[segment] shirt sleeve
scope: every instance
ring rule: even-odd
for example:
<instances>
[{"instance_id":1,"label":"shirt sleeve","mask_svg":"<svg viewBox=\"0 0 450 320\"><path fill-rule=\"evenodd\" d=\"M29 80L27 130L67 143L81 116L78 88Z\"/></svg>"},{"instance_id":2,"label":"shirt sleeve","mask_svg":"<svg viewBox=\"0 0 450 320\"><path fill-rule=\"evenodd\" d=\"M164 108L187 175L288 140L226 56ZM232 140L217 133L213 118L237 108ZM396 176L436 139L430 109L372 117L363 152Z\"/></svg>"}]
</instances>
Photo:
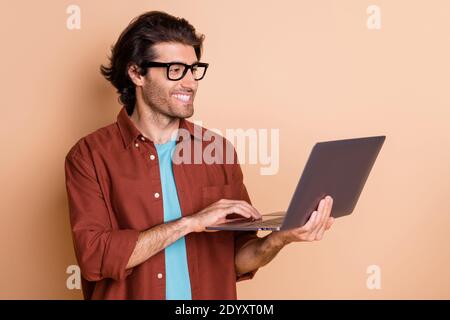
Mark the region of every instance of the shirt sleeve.
<instances>
[{"instance_id":1,"label":"shirt sleeve","mask_svg":"<svg viewBox=\"0 0 450 320\"><path fill-rule=\"evenodd\" d=\"M113 229L104 197L97 179L94 167L75 153L68 152L65 161L66 186L68 197L70 220L76 256L83 276L87 281L98 281L104 278L111 278L115 280L122 280L131 273L132 269L125 269L129 259L135 247L140 231L128 229Z\"/></svg>"}]
</instances>

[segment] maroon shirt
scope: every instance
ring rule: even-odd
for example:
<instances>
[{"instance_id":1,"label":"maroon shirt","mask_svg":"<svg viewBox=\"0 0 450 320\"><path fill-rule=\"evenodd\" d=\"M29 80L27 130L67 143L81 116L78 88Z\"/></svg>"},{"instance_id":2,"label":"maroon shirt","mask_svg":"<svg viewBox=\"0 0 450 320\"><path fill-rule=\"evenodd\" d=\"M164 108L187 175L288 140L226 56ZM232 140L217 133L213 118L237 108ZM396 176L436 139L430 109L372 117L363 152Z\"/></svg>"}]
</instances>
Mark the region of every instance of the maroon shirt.
<instances>
[{"instance_id":1,"label":"maroon shirt","mask_svg":"<svg viewBox=\"0 0 450 320\"><path fill-rule=\"evenodd\" d=\"M76 256L82 273L83 290L85 299L165 299L165 258L163 249L143 263L130 269L125 268L136 244L140 232L164 223L163 204L158 156L154 143L140 133L123 107L117 117L117 122L97 130L78 141L67 154L65 162L66 183L69 205L70 219ZM231 144L225 139L216 135L216 139L223 139L223 151L218 155L223 157L223 164L217 163L210 164L194 162L194 145L200 145L203 151L211 142L201 138L206 129L197 126L182 118L179 127L188 130L188 138L178 137L176 148L191 148L192 163L172 164L182 216L193 215L221 198L246 200L251 203L243 181L242 172L233 148L234 163L226 164L225 148ZM218 231L212 232L191 233L185 236L187 259L193 299L236 299L236 281L253 278L256 270L238 277L235 271L235 253L249 240L257 237L255 232Z\"/></svg>"}]
</instances>

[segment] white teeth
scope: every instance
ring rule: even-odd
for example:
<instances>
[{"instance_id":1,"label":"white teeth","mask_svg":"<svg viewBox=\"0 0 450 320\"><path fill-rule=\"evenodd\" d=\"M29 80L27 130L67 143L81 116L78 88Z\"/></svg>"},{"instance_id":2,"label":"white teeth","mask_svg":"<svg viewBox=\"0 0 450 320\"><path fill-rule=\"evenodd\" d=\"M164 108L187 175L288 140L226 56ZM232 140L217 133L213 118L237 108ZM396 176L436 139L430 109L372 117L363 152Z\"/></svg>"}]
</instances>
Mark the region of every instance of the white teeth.
<instances>
[{"instance_id":1,"label":"white teeth","mask_svg":"<svg viewBox=\"0 0 450 320\"><path fill-rule=\"evenodd\" d=\"M173 95L178 99L184 102L185 102L189 101L190 97L190 95L177 94Z\"/></svg>"}]
</instances>

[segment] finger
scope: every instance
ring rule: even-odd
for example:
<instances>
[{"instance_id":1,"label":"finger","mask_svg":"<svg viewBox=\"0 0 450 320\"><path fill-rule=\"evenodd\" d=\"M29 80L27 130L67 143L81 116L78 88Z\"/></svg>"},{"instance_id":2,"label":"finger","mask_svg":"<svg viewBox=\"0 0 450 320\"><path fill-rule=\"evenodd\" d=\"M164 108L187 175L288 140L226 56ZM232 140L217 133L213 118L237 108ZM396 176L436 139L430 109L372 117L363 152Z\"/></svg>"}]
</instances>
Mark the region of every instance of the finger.
<instances>
[{"instance_id":1,"label":"finger","mask_svg":"<svg viewBox=\"0 0 450 320\"><path fill-rule=\"evenodd\" d=\"M261 218L262 215L261 214L256 208L246 201L242 201L243 205L247 206L254 214L254 217L257 219Z\"/></svg>"},{"instance_id":2,"label":"finger","mask_svg":"<svg viewBox=\"0 0 450 320\"><path fill-rule=\"evenodd\" d=\"M226 206L228 206L233 205L240 202L240 200L236 200L230 199L222 198L211 205Z\"/></svg>"},{"instance_id":3,"label":"finger","mask_svg":"<svg viewBox=\"0 0 450 320\"><path fill-rule=\"evenodd\" d=\"M316 221L317 211L314 211L311 215L306 224L299 228L298 227L298 232L301 233L306 233L310 232L313 228L315 221Z\"/></svg>"},{"instance_id":4,"label":"finger","mask_svg":"<svg viewBox=\"0 0 450 320\"><path fill-rule=\"evenodd\" d=\"M222 199L218 201L216 206L223 208L224 207L235 206L239 206L243 209L249 212L254 219L259 219L261 218L261 214L252 206L247 202L243 200Z\"/></svg>"},{"instance_id":5,"label":"finger","mask_svg":"<svg viewBox=\"0 0 450 320\"><path fill-rule=\"evenodd\" d=\"M248 213L249 215L250 213L250 218L254 219L258 218L257 217L253 211L248 207L244 205L241 203L237 203L233 205L233 207L238 208L239 208L244 211Z\"/></svg>"},{"instance_id":6,"label":"finger","mask_svg":"<svg viewBox=\"0 0 450 320\"><path fill-rule=\"evenodd\" d=\"M244 208L249 211L254 219L259 219L261 218L261 214L252 206L247 202L245 201L242 201L238 202L238 205Z\"/></svg>"},{"instance_id":7,"label":"finger","mask_svg":"<svg viewBox=\"0 0 450 320\"><path fill-rule=\"evenodd\" d=\"M238 206L234 206L233 205L220 209L220 216L224 218L228 215L234 213L238 214L244 217L249 218L252 216L251 213L244 209Z\"/></svg>"},{"instance_id":8,"label":"finger","mask_svg":"<svg viewBox=\"0 0 450 320\"><path fill-rule=\"evenodd\" d=\"M335 219L332 217L330 217L327 222L325 229L325 230L329 230L333 224Z\"/></svg>"},{"instance_id":9,"label":"finger","mask_svg":"<svg viewBox=\"0 0 450 320\"><path fill-rule=\"evenodd\" d=\"M246 201L244 200L227 200L227 203L231 205L239 205L244 207L250 211L255 219L259 219L261 216L261 215L258 210Z\"/></svg>"},{"instance_id":10,"label":"finger","mask_svg":"<svg viewBox=\"0 0 450 320\"><path fill-rule=\"evenodd\" d=\"M326 198L322 198L320 202L318 207L318 211L321 215L321 219L320 219L318 228L320 229L320 227L324 224L326 220L325 213L327 203Z\"/></svg>"},{"instance_id":11,"label":"finger","mask_svg":"<svg viewBox=\"0 0 450 320\"><path fill-rule=\"evenodd\" d=\"M333 206L334 200L331 196L328 196L328 201L326 205L326 218L324 223L325 225L331 215Z\"/></svg>"},{"instance_id":12,"label":"finger","mask_svg":"<svg viewBox=\"0 0 450 320\"><path fill-rule=\"evenodd\" d=\"M315 223L311 231L310 230L310 235L312 239L315 239L316 236L320 226L320 222L322 218L323 214L323 212L317 212L317 215Z\"/></svg>"},{"instance_id":13,"label":"finger","mask_svg":"<svg viewBox=\"0 0 450 320\"><path fill-rule=\"evenodd\" d=\"M229 210L229 208L239 203L235 200L224 199L220 199L220 200L214 203L207 208L210 210L215 210L213 211L220 209L225 209Z\"/></svg>"},{"instance_id":14,"label":"finger","mask_svg":"<svg viewBox=\"0 0 450 320\"><path fill-rule=\"evenodd\" d=\"M323 219L324 213L325 202L323 198L319 203L318 210L317 209L318 214L317 216L317 220L313 227L311 231L311 235L315 237L321 225Z\"/></svg>"},{"instance_id":15,"label":"finger","mask_svg":"<svg viewBox=\"0 0 450 320\"><path fill-rule=\"evenodd\" d=\"M324 218L318 231L316 236L317 240L321 240L323 237L326 225L330 216L332 207L333 201L331 197L327 196L325 201L324 214Z\"/></svg>"}]
</instances>

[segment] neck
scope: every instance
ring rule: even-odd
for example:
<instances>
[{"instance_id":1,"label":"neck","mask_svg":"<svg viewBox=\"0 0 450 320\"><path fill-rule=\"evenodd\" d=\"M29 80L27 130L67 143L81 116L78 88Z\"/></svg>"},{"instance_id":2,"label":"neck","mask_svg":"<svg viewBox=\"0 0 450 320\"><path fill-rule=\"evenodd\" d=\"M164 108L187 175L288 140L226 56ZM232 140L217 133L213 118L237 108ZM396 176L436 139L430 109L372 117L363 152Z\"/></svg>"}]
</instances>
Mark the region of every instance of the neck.
<instances>
[{"instance_id":1,"label":"neck","mask_svg":"<svg viewBox=\"0 0 450 320\"><path fill-rule=\"evenodd\" d=\"M179 128L179 118L170 117L155 111L146 105L142 105L137 102L135 106L134 110L130 118L140 132L146 137L151 140L156 144L162 144L167 142L170 140L173 133L175 131Z\"/></svg>"}]
</instances>

